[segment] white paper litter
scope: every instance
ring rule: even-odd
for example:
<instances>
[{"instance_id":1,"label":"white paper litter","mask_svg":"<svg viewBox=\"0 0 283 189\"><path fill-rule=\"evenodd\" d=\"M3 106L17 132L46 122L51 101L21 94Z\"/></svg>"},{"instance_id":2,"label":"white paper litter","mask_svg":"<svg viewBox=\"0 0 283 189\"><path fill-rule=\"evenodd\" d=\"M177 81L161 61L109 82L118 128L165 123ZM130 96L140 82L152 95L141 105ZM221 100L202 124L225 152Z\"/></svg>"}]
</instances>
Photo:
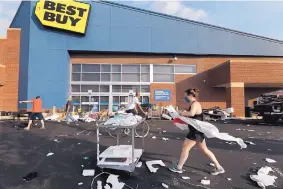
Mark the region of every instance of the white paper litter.
<instances>
[{"instance_id":1,"label":"white paper litter","mask_svg":"<svg viewBox=\"0 0 283 189\"><path fill-rule=\"evenodd\" d=\"M111 118L104 123L104 125L108 125L121 126L121 125L125 126L129 126L134 125L141 121L142 119L142 117L137 115L136 116L132 114L121 114L116 116L112 118Z\"/></svg>"},{"instance_id":2,"label":"white paper litter","mask_svg":"<svg viewBox=\"0 0 283 189\"><path fill-rule=\"evenodd\" d=\"M164 130L163 133L166 133L168 131Z\"/></svg>"},{"instance_id":3,"label":"white paper litter","mask_svg":"<svg viewBox=\"0 0 283 189\"><path fill-rule=\"evenodd\" d=\"M256 130L249 130L247 131L253 132Z\"/></svg>"},{"instance_id":4,"label":"white paper litter","mask_svg":"<svg viewBox=\"0 0 283 189\"><path fill-rule=\"evenodd\" d=\"M77 184L79 185L79 186L84 184L81 182Z\"/></svg>"},{"instance_id":5,"label":"white paper litter","mask_svg":"<svg viewBox=\"0 0 283 189\"><path fill-rule=\"evenodd\" d=\"M140 168L142 166L142 162L137 162L139 163L135 166L138 168Z\"/></svg>"},{"instance_id":6,"label":"white paper litter","mask_svg":"<svg viewBox=\"0 0 283 189\"><path fill-rule=\"evenodd\" d=\"M82 143L77 143L77 145L80 145Z\"/></svg>"},{"instance_id":7,"label":"white paper litter","mask_svg":"<svg viewBox=\"0 0 283 189\"><path fill-rule=\"evenodd\" d=\"M263 167L258 170L257 175L250 175L251 180L255 181L261 188L265 189L267 187L265 186L270 186L274 185L275 179L277 179L277 177L275 176L268 175L270 171L273 171L271 167L269 167L265 166L267 167Z\"/></svg>"},{"instance_id":8,"label":"white paper litter","mask_svg":"<svg viewBox=\"0 0 283 189\"><path fill-rule=\"evenodd\" d=\"M150 171L151 172L156 173L159 168L154 168L153 165L159 165L165 167L165 165L162 160L155 160L151 161L147 161L146 164L148 168Z\"/></svg>"},{"instance_id":9,"label":"white paper litter","mask_svg":"<svg viewBox=\"0 0 283 189\"><path fill-rule=\"evenodd\" d=\"M102 189L102 183L99 179L97 182L97 189Z\"/></svg>"},{"instance_id":10,"label":"white paper litter","mask_svg":"<svg viewBox=\"0 0 283 189\"><path fill-rule=\"evenodd\" d=\"M153 136L152 139L156 139L156 136Z\"/></svg>"},{"instance_id":11,"label":"white paper litter","mask_svg":"<svg viewBox=\"0 0 283 189\"><path fill-rule=\"evenodd\" d=\"M46 155L47 156L51 156L55 154L51 152Z\"/></svg>"},{"instance_id":12,"label":"white paper litter","mask_svg":"<svg viewBox=\"0 0 283 189\"><path fill-rule=\"evenodd\" d=\"M47 120L56 121L59 117L59 115L58 114L54 114L54 115L47 117L44 119Z\"/></svg>"},{"instance_id":13,"label":"white paper litter","mask_svg":"<svg viewBox=\"0 0 283 189\"><path fill-rule=\"evenodd\" d=\"M231 178L227 178L228 182L229 181L233 180Z\"/></svg>"},{"instance_id":14,"label":"white paper litter","mask_svg":"<svg viewBox=\"0 0 283 189\"><path fill-rule=\"evenodd\" d=\"M186 180L190 179L190 177L184 176L182 176L182 179Z\"/></svg>"},{"instance_id":15,"label":"white paper litter","mask_svg":"<svg viewBox=\"0 0 283 189\"><path fill-rule=\"evenodd\" d=\"M269 163L276 163L276 161L272 159L268 158L266 158L265 161Z\"/></svg>"},{"instance_id":16,"label":"white paper litter","mask_svg":"<svg viewBox=\"0 0 283 189\"><path fill-rule=\"evenodd\" d=\"M81 165L81 167L84 167L84 165Z\"/></svg>"},{"instance_id":17,"label":"white paper litter","mask_svg":"<svg viewBox=\"0 0 283 189\"><path fill-rule=\"evenodd\" d=\"M271 151L271 149L267 149L267 151Z\"/></svg>"},{"instance_id":18,"label":"white paper litter","mask_svg":"<svg viewBox=\"0 0 283 189\"><path fill-rule=\"evenodd\" d=\"M120 176L116 175L112 175L112 174L107 178L106 182L112 185L112 189L122 189L125 185L125 183L121 182L119 182L118 177Z\"/></svg>"},{"instance_id":19,"label":"white paper litter","mask_svg":"<svg viewBox=\"0 0 283 189\"><path fill-rule=\"evenodd\" d=\"M94 176L95 172L95 170L91 169L87 169L83 170L83 171L82 175L85 176Z\"/></svg>"},{"instance_id":20,"label":"white paper litter","mask_svg":"<svg viewBox=\"0 0 283 189\"><path fill-rule=\"evenodd\" d=\"M167 141L170 139L168 138L163 137L162 140Z\"/></svg>"},{"instance_id":21,"label":"white paper litter","mask_svg":"<svg viewBox=\"0 0 283 189\"><path fill-rule=\"evenodd\" d=\"M206 185L210 185L210 180L201 180L201 184Z\"/></svg>"},{"instance_id":22,"label":"white paper litter","mask_svg":"<svg viewBox=\"0 0 283 189\"><path fill-rule=\"evenodd\" d=\"M235 130L240 131L242 129L237 129Z\"/></svg>"},{"instance_id":23,"label":"white paper litter","mask_svg":"<svg viewBox=\"0 0 283 189\"><path fill-rule=\"evenodd\" d=\"M163 183L162 182L162 186L165 188L169 188L169 186Z\"/></svg>"}]
</instances>

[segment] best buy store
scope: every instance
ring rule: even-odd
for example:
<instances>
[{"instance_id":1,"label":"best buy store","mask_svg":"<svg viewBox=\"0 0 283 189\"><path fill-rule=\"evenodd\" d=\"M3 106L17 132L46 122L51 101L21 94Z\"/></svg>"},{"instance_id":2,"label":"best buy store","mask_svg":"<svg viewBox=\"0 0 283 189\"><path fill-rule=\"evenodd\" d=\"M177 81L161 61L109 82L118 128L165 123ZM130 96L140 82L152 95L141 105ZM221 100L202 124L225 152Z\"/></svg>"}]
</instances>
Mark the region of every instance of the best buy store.
<instances>
[{"instance_id":1,"label":"best buy store","mask_svg":"<svg viewBox=\"0 0 283 189\"><path fill-rule=\"evenodd\" d=\"M244 108L249 105L249 101L264 92L273 91L282 87L283 76L273 77L268 77L271 73L279 75L283 54L283 41L276 40L184 19L139 9L115 3L103 1L91 1L83 2L75 1L41 0L37 2L29 1L22 2L12 22L6 39L9 44L16 41L16 37L9 37L19 32L19 60L17 101L33 98L39 94L42 98L46 109L52 108L52 106L63 107L67 96L72 95L82 109L88 110L90 104L97 104L100 111L108 108L112 111L117 105L126 104L129 90L140 91L142 102L163 105L173 104L182 107L186 106L183 100L184 91L188 88L200 88L200 94L199 99L204 107L219 106L223 108L234 107L236 116L244 116ZM0 89L10 86L7 77ZM31 108L16 103L15 108ZM5 97L2 97L2 108L5 107ZM9 67L5 66L6 72L9 72Z\"/></svg>"}]
</instances>

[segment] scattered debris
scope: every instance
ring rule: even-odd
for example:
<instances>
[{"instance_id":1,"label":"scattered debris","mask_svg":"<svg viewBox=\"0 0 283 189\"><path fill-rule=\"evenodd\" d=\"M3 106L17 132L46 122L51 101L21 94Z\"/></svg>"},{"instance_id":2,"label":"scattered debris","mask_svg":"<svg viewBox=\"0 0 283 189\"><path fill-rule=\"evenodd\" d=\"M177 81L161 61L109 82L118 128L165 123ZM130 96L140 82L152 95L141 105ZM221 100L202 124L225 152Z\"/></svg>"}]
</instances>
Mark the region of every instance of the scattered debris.
<instances>
[{"instance_id":1,"label":"scattered debris","mask_svg":"<svg viewBox=\"0 0 283 189\"><path fill-rule=\"evenodd\" d=\"M261 188L265 189L266 186L273 186L273 185L275 181L275 179L278 179L276 178L278 177L269 175L267 174L271 171L273 171L271 167L266 167L268 166L264 167L263 167L258 170L257 175L250 175L250 179L256 182L257 182L257 183Z\"/></svg>"},{"instance_id":2,"label":"scattered debris","mask_svg":"<svg viewBox=\"0 0 283 189\"><path fill-rule=\"evenodd\" d=\"M156 139L156 136L153 136L152 139Z\"/></svg>"},{"instance_id":3,"label":"scattered debris","mask_svg":"<svg viewBox=\"0 0 283 189\"><path fill-rule=\"evenodd\" d=\"M247 126L249 127L251 125L248 124Z\"/></svg>"},{"instance_id":4,"label":"scattered debris","mask_svg":"<svg viewBox=\"0 0 283 189\"><path fill-rule=\"evenodd\" d=\"M210 185L210 180L201 180L201 184L206 185Z\"/></svg>"},{"instance_id":5,"label":"scattered debris","mask_svg":"<svg viewBox=\"0 0 283 189\"><path fill-rule=\"evenodd\" d=\"M62 142L57 139L54 139L54 143L55 142L59 143Z\"/></svg>"},{"instance_id":6,"label":"scattered debris","mask_svg":"<svg viewBox=\"0 0 283 189\"><path fill-rule=\"evenodd\" d=\"M227 144L234 145L236 143L230 142L224 142Z\"/></svg>"},{"instance_id":7,"label":"scattered debris","mask_svg":"<svg viewBox=\"0 0 283 189\"><path fill-rule=\"evenodd\" d=\"M135 166L138 168L140 168L142 166L142 162L137 162L139 163Z\"/></svg>"},{"instance_id":8,"label":"scattered debris","mask_svg":"<svg viewBox=\"0 0 283 189\"><path fill-rule=\"evenodd\" d=\"M250 139L254 139L256 137L247 137Z\"/></svg>"},{"instance_id":9,"label":"scattered debris","mask_svg":"<svg viewBox=\"0 0 283 189\"><path fill-rule=\"evenodd\" d=\"M267 149L267 151L271 151L271 149Z\"/></svg>"},{"instance_id":10,"label":"scattered debris","mask_svg":"<svg viewBox=\"0 0 283 189\"><path fill-rule=\"evenodd\" d=\"M168 138L163 137L162 140L167 141L170 139Z\"/></svg>"},{"instance_id":11,"label":"scattered debris","mask_svg":"<svg viewBox=\"0 0 283 189\"><path fill-rule=\"evenodd\" d=\"M249 141L243 141L246 143L251 145L255 145L253 142Z\"/></svg>"},{"instance_id":12,"label":"scattered debris","mask_svg":"<svg viewBox=\"0 0 283 189\"><path fill-rule=\"evenodd\" d=\"M276 161L272 159L268 158L266 158L265 161L269 163L276 163Z\"/></svg>"},{"instance_id":13,"label":"scattered debris","mask_svg":"<svg viewBox=\"0 0 283 189\"><path fill-rule=\"evenodd\" d=\"M23 177L23 180L27 181L27 182L37 177L37 172L34 172L30 173Z\"/></svg>"},{"instance_id":14,"label":"scattered debris","mask_svg":"<svg viewBox=\"0 0 283 189\"><path fill-rule=\"evenodd\" d=\"M227 178L228 182L229 181L233 180L231 178Z\"/></svg>"},{"instance_id":15,"label":"scattered debris","mask_svg":"<svg viewBox=\"0 0 283 189\"><path fill-rule=\"evenodd\" d=\"M46 155L47 156L51 156L55 154L51 152Z\"/></svg>"},{"instance_id":16,"label":"scattered debris","mask_svg":"<svg viewBox=\"0 0 283 189\"><path fill-rule=\"evenodd\" d=\"M204 179L207 179L207 177L204 177Z\"/></svg>"},{"instance_id":17,"label":"scattered debris","mask_svg":"<svg viewBox=\"0 0 283 189\"><path fill-rule=\"evenodd\" d=\"M253 132L256 130L249 130L247 131Z\"/></svg>"},{"instance_id":18,"label":"scattered debris","mask_svg":"<svg viewBox=\"0 0 283 189\"><path fill-rule=\"evenodd\" d=\"M159 168L154 168L153 165L159 165L165 167L165 165L162 160L155 160L151 161L147 161L146 164L148 168L150 171L151 172L156 173Z\"/></svg>"},{"instance_id":19,"label":"scattered debris","mask_svg":"<svg viewBox=\"0 0 283 189\"><path fill-rule=\"evenodd\" d=\"M181 140L179 139L181 138L177 137L178 140Z\"/></svg>"},{"instance_id":20,"label":"scattered debris","mask_svg":"<svg viewBox=\"0 0 283 189\"><path fill-rule=\"evenodd\" d=\"M210 163L209 165L213 167L215 167L214 163Z\"/></svg>"},{"instance_id":21,"label":"scattered debris","mask_svg":"<svg viewBox=\"0 0 283 189\"><path fill-rule=\"evenodd\" d=\"M81 165L81 167L84 167L84 165Z\"/></svg>"},{"instance_id":22,"label":"scattered debris","mask_svg":"<svg viewBox=\"0 0 283 189\"><path fill-rule=\"evenodd\" d=\"M89 158L87 156L82 159L87 160L89 159Z\"/></svg>"},{"instance_id":23,"label":"scattered debris","mask_svg":"<svg viewBox=\"0 0 283 189\"><path fill-rule=\"evenodd\" d=\"M79 186L84 184L81 182L77 184L79 185Z\"/></svg>"},{"instance_id":24,"label":"scattered debris","mask_svg":"<svg viewBox=\"0 0 283 189\"><path fill-rule=\"evenodd\" d=\"M266 132L269 134L270 134L270 132Z\"/></svg>"},{"instance_id":25,"label":"scattered debris","mask_svg":"<svg viewBox=\"0 0 283 189\"><path fill-rule=\"evenodd\" d=\"M255 165L258 163L253 163Z\"/></svg>"},{"instance_id":26,"label":"scattered debris","mask_svg":"<svg viewBox=\"0 0 283 189\"><path fill-rule=\"evenodd\" d=\"M182 179L186 180L190 179L190 177L184 176L183 175Z\"/></svg>"},{"instance_id":27,"label":"scattered debris","mask_svg":"<svg viewBox=\"0 0 283 189\"><path fill-rule=\"evenodd\" d=\"M228 123L229 122L224 122L224 124Z\"/></svg>"},{"instance_id":28,"label":"scattered debris","mask_svg":"<svg viewBox=\"0 0 283 189\"><path fill-rule=\"evenodd\" d=\"M77 145L80 145L82 143L77 143Z\"/></svg>"},{"instance_id":29,"label":"scattered debris","mask_svg":"<svg viewBox=\"0 0 283 189\"><path fill-rule=\"evenodd\" d=\"M94 176L95 172L95 170L91 169L87 169L83 170L83 171L82 175L85 176Z\"/></svg>"},{"instance_id":30,"label":"scattered debris","mask_svg":"<svg viewBox=\"0 0 283 189\"><path fill-rule=\"evenodd\" d=\"M110 174L106 182L112 185L112 189L122 189L125 185L125 183L121 182L119 182L118 177L119 177L118 175L114 175Z\"/></svg>"},{"instance_id":31,"label":"scattered debris","mask_svg":"<svg viewBox=\"0 0 283 189\"><path fill-rule=\"evenodd\" d=\"M168 132L164 130L163 133L164 133Z\"/></svg>"},{"instance_id":32,"label":"scattered debris","mask_svg":"<svg viewBox=\"0 0 283 189\"><path fill-rule=\"evenodd\" d=\"M237 129L235 130L240 131L242 129Z\"/></svg>"},{"instance_id":33,"label":"scattered debris","mask_svg":"<svg viewBox=\"0 0 283 189\"><path fill-rule=\"evenodd\" d=\"M169 186L163 183L162 182L162 186L165 188L169 188Z\"/></svg>"}]
</instances>

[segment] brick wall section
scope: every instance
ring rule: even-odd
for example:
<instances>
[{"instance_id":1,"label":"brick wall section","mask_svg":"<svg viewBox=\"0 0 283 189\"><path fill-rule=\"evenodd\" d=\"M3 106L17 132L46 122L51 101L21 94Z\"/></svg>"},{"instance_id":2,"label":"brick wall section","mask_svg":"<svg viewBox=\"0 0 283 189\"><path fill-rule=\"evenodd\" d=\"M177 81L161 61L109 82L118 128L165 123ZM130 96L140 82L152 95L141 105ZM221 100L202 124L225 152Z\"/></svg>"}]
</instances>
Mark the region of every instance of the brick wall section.
<instances>
[{"instance_id":1,"label":"brick wall section","mask_svg":"<svg viewBox=\"0 0 283 189\"><path fill-rule=\"evenodd\" d=\"M232 87L230 88L226 88L227 102L227 108L229 107L233 107L234 109L234 111L233 116L240 117L245 117L245 98L244 87Z\"/></svg>"},{"instance_id":2,"label":"brick wall section","mask_svg":"<svg viewBox=\"0 0 283 189\"><path fill-rule=\"evenodd\" d=\"M212 86L216 86L225 83L230 83L230 65L229 61L213 68L208 71L208 75L211 80L211 84Z\"/></svg>"},{"instance_id":3,"label":"brick wall section","mask_svg":"<svg viewBox=\"0 0 283 189\"><path fill-rule=\"evenodd\" d=\"M18 109L18 89L19 73L20 51L20 37L21 33L20 29L8 29L7 32L7 38L5 39L0 39L0 61L4 66L5 64L4 79L4 83L2 87L0 87L0 111L17 111Z\"/></svg>"},{"instance_id":4,"label":"brick wall section","mask_svg":"<svg viewBox=\"0 0 283 189\"><path fill-rule=\"evenodd\" d=\"M160 106L173 105L175 106L176 104L176 89L175 84L166 84L158 83L154 83L150 85L150 94L151 92L150 99L150 103L152 104L156 104ZM154 91L155 89L164 90L171 90L171 100L167 102L168 101L161 102L163 101L154 101Z\"/></svg>"}]
</instances>

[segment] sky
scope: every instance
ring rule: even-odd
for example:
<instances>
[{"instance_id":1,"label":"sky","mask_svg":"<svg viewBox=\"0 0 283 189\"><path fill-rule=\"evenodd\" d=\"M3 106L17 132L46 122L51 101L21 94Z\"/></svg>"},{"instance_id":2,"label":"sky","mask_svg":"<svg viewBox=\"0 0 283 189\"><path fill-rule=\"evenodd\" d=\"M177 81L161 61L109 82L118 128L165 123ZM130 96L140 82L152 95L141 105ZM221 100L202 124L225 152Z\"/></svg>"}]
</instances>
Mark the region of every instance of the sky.
<instances>
[{"instance_id":1,"label":"sky","mask_svg":"<svg viewBox=\"0 0 283 189\"><path fill-rule=\"evenodd\" d=\"M159 12L180 17L202 22L223 27L245 32L263 36L276 39L283 40L283 26L282 22L283 14L283 1L183 1L179 0L171 1L164 1L160 0L152 1L143 0L123 1L121 0L116 2L152 11ZM8 28L16 12L21 1L11 0L0 0L0 37L5 37L7 28Z\"/></svg>"}]
</instances>

